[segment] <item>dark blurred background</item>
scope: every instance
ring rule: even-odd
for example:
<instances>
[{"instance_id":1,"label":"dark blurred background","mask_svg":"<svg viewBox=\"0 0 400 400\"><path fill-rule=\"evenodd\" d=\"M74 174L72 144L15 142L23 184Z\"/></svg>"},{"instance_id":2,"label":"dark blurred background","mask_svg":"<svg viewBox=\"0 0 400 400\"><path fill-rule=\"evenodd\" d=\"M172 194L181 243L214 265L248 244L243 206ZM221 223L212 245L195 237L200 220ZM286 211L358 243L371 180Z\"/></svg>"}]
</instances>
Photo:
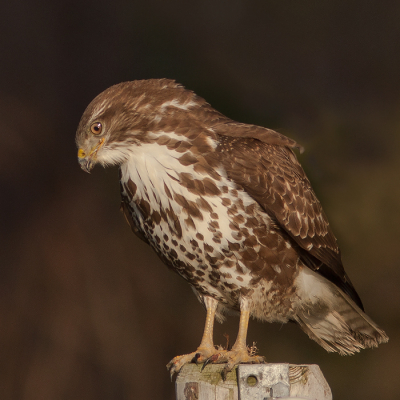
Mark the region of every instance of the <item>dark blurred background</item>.
<instances>
[{"instance_id":1,"label":"dark blurred background","mask_svg":"<svg viewBox=\"0 0 400 400\"><path fill-rule=\"evenodd\" d=\"M263 324L252 320L248 337L271 362L318 363L331 386L335 399L398 398L400 389L399 369L400 345L399 237L400 165L400 2L359 0L333 1L208 0L86 1L24 0L0 4L0 173L1 185L0 354L0 399L174 399L174 386L164 365L174 356L195 350L201 338L205 313L184 280L168 271L148 247L133 235L119 211L118 170L96 168L90 176L81 171L77 163L74 136L81 114L93 97L110 85L126 80L172 77L208 100L213 106L233 119L269 127L290 136L306 147L300 158L328 215L341 247L345 266L365 304L366 311L391 336L389 343L349 358L327 353L293 325ZM238 319L233 317L215 329L215 343L225 343L224 333L236 338Z\"/></svg>"}]
</instances>

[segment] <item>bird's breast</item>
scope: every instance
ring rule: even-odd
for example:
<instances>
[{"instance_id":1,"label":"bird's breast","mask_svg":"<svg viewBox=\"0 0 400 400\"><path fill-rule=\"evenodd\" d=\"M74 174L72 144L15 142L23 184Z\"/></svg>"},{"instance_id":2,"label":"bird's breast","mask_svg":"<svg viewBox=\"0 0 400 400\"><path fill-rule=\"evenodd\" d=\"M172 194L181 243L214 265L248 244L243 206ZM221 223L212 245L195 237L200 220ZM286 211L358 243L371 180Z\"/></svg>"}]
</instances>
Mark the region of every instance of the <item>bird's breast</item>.
<instances>
[{"instance_id":1,"label":"bird's breast","mask_svg":"<svg viewBox=\"0 0 400 400\"><path fill-rule=\"evenodd\" d=\"M249 294L253 287L263 285L267 291L280 280L287 280L289 275L295 271L297 256L289 244L271 226L269 217L249 195L225 177L223 171L216 170L214 174L208 174L192 165L183 166L176 158L154 153L151 155L144 153L121 166L121 184L122 196L127 199L134 220L149 242L168 264L193 285L200 293L212 295L225 303L235 302L240 294Z\"/></svg>"}]
</instances>

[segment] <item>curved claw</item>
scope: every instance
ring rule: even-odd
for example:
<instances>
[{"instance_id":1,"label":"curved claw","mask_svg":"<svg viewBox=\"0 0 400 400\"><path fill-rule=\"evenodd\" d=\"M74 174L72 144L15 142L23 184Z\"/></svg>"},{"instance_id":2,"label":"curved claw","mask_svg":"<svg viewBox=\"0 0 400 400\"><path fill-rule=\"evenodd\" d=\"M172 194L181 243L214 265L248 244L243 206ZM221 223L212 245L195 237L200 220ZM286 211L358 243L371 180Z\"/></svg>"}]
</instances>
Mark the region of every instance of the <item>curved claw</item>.
<instances>
[{"instance_id":1,"label":"curved claw","mask_svg":"<svg viewBox=\"0 0 400 400\"><path fill-rule=\"evenodd\" d=\"M228 367L228 363L221 372L222 380L225 381L227 377L228 371L229 373L231 369Z\"/></svg>"},{"instance_id":2,"label":"curved claw","mask_svg":"<svg viewBox=\"0 0 400 400\"><path fill-rule=\"evenodd\" d=\"M201 354L200 353L196 353L193 359L197 366L199 363L199 359L201 358Z\"/></svg>"},{"instance_id":3,"label":"curved claw","mask_svg":"<svg viewBox=\"0 0 400 400\"><path fill-rule=\"evenodd\" d=\"M175 364L172 359L171 362L168 363L167 366L166 366L170 373L171 382L172 382L174 374L179 371L179 369L177 370L176 362Z\"/></svg>"},{"instance_id":4,"label":"curved claw","mask_svg":"<svg viewBox=\"0 0 400 400\"><path fill-rule=\"evenodd\" d=\"M216 353L210 356L210 357L206 359L201 369L202 372L206 366L207 365L210 363L214 363L215 362L219 359L220 355L220 353Z\"/></svg>"},{"instance_id":5,"label":"curved claw","mask_svg":"<svg viewBox=\"0 0 400 400\"><path fill-rule=\"evenodd\" d=\"M190 353L188 354L174 357L167 365L167 369L170 371L171 381L174 375L174 374L179 372L183 365L190 362L195 358L197 357L197 353Z\"/></svg>"}]
</instances>

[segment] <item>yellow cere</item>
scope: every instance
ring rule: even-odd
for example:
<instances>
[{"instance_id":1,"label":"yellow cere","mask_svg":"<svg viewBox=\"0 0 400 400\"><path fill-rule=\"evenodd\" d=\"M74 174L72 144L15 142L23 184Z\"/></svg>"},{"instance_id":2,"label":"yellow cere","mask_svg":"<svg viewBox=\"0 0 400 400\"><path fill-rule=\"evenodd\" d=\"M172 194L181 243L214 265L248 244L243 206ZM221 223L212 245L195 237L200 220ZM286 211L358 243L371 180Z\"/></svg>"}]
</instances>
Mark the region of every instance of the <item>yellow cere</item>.
<instances>
[{"instance_id":1,"label":"yellow cere","mask_svg":"<svg viewBox=\"0 0 400 400\"><path fill-rule=\"evenodd\" d=\"M86 155L86 154L83 149L80 148L78 151L78 158L80 158L80 159L85 157Z\"/></svg>"}]
</instances>

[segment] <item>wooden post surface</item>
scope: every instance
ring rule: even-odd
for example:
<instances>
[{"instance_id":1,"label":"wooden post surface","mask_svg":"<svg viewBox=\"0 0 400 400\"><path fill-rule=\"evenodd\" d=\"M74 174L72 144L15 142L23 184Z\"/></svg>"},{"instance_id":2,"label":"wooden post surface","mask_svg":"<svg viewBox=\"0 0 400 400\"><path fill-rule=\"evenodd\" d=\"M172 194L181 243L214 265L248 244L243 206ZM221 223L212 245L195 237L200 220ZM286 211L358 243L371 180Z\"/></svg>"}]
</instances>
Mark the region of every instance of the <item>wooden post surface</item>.
<instances>
[{"instance_id":1,"label":"wooden post surface","mask_svg":"<svg viewBox=\"0 0 400 400\"><path fill-rule=\"evenodd\" d=\"M318 365L292 365L284 363L278 364L241 364L228 373L225 382L222 378L221 372L226 364L209 364L201 371L202 365L186 364L179 373L176 380L176 400L256 400L275 399L332 400L332 393Z\"/></svg>"}]
</instances>

